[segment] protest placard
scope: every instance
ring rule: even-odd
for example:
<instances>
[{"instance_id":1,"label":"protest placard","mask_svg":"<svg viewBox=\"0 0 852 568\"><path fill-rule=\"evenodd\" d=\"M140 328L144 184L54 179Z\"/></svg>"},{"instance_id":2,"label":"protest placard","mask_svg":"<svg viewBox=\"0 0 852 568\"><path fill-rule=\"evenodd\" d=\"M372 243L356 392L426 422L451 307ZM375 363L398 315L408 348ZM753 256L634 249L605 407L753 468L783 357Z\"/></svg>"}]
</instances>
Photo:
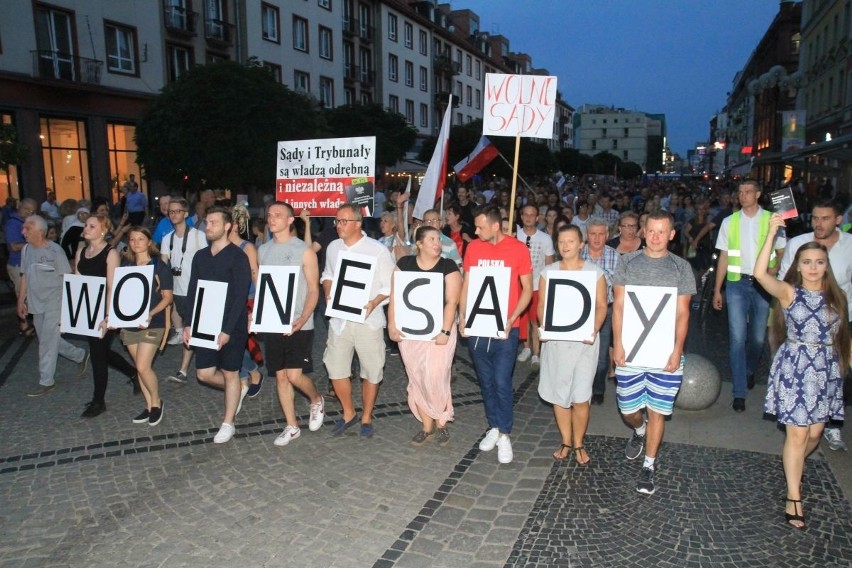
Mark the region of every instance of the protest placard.
<instances>
[{"instance_id":1,"label":"protest placard","mask_svg":"<svg viewBox=\"0 0 852 568\"><path fill-rule=\"evenodd\" d=\"M154 265L119 267L115 269L112 288L110 296L108 324L109 328L136 328L147 325L150 309L154 270Z\"/></svg>"},{"instance_id":2,"label":"protest placard","mask_svg":"<svg viewBox=\"0 0 852 568\"><path fill-rule=\"evenodd\" d=\"M444 279L443 274L406 271L395 271L393 275L394 286L393 291L395 325L406 339L414 340L431 341L441 330L443 322L444 295L443 291Z\"/></svg>"},{"instance_id":3,"label":"protest placard","mask_svg":"<svg viewBox=\"0 0 852 568\"><path fill-rule=\"evenodd\" d=\"M294 266L268 266L260 265L258 271L258 282L252 314L251 332L283 333L288 334L292 332L292 321L301 315L294 313L298 289L300 267Z\"/></svg>"},{"instance_id":4,"label":"protest placard","mask_svg":"<svg viewBox=\"0 0 852 568\"><path fill-rule=\"evenodd\" d=\"M557 76L492 74L488 72L485 83L485 98L483 110L483 135L530 137L552 139L557 87Z\"/></svg>"},{"instance_id":5,"label":"protest placard","mask_svg":"<svg viewBox=\"0 0 852 568\"><path fill-rule=\"evenodd\" d=\"M638 286L626 285L625 290L622 333L622 344L625 350L626 361L627 365L660 369L666 365L674 347L677 303L677 287Z\"/></svg>"},{"instance_id":6,"label":"protest placard","mask_svg":"<svg viewBox=\"0 0 852 568\"><path fill-rule=\"evenodd\" d=\"M511 330L506 330L505 325L508 318L508 309L510 288L511 268L503 266L480 267L476 266L470 269L466 301L465 326L465 334L469 336L482 337L505 338Z\"/></svg>"},{"instance_id":7,"label":"protest placard","mask_svg":"<svg viewBox=\"0 0 852 568\"><path fill-rule=\"evenodd\" d=\"M597 293L597 272L578 270L573 271L545 271L545 296L543 318L541 324L540 337L544 340L582 341L591 339L594 335L595 305Z\"/></svg>"},{"instance_id":8,"label":"protest placard","mask_svg":"<svg viewBox=\"0 0 852 568\"><path fill-rule=\"evenodd\" d=\"M106 278L100 277L71 274L64 274L60 323L60 332L95 337L102 337L100 325L105 318L106 310Z\"/></svg>"},{"instance_id":9,"label":"protest placard","mask_svg":"<svg viewBox=\"0 0 852 568\"><path fill-rule=\"evenodd\" d=\"M192 346L218 350L218 337L222 330L225 308L224 300L227 296L228 283L224 282L204 280L198 280L197 285L194 304L192 310L193 315L189 345Z\"/></svg>"},{"instance_id":10,"label":"protest placard","mask_svg":"<svg viewBox=\"0 0 852 568\"><path fill-rule=\"evenodd\" d=\"M334 279L331 286L331 298L327 305L325 315L359 323L363 323L366 318L365 306L372 299L370 295L377 259L366 255L343 251L338 256Z\"/></svg>"},{"instance_id":11,"label":"protest placard","mask_svg":"<svg viewBox=\"0 0 852 568\"><path fill-rule=\"evenodd\" d=\"M375 163L376 137L354 137L346 138L282 141L278 143L276 178L276 198L289 203L297 214L307 208L313 216L334 216L338 207L343 204L350 203L358 207L364 216L372 216L375 178Z\"/></svg>"}]
</instances>

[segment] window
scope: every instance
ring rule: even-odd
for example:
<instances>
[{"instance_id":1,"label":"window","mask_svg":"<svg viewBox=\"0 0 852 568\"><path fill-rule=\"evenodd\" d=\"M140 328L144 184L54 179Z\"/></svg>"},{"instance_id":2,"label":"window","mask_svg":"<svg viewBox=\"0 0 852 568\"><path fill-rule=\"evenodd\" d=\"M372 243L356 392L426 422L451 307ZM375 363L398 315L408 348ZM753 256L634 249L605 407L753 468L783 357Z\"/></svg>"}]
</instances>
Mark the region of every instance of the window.
<instances>
[{"instance_id":1,"label":"window","mask_svg":"<svg viewBox=\"0 0 852 568\"><path fill-rule=\"evenodd\" d=\"M388 79L393 82L397 82L398 78L398 56L389 53L388 62Z\"/></svg>"},{"instance_id":2,"label":"window","mask_svg":"<svg viewBox=\"0 0 852 568\"><path fill-rule=\"evenodd\" d=\"M396 42L398 38L398 23L397 16L393 14L388 14L388 39L394 42Z\"/></svg>"},{"instance_id":3,"label":"window","mask_svg":"<svg viewBox=\"0 0 852 568\"><path fill-rule=\"evenodd\" d=\"M413 28L412 24L408 22L404 22L404 43L405 47L409 49L413 49Z\"/></svg>"},{"instance_id":4,"label":"window","mask_svg":"<svg viewBox=\"0 0 852 568\"><path fill-rule=\"evenodd\" d=\"M477 109L481 109L482 101L481 89L476 89L475 92L475 108Z\"/></svg>"},{"instance_id":5,"label":"window","mask_svg":"<svg viewBox=\"0 0 852 568\"><path fill-rule=\"evenodd\" d=\"M229 40L229 32L222 0L204 0L205 12L205 37L221 41Z\"/></svg>"},{"instance_id":6,"label":"window","mask_svg":"<svg viewBox=\"0 0 852 568\"><path fill-rule=\"evenodd\" d=\"M332 10L331 1L332 0L318 0L318 6L325 9L330 11Z\"/></svg>"},{"instance_id":7,"label":"window","mask_svg":"<svg viewBox=\"0 0 852 568\"><path fill-rule=\"evenodd\" d=\"M466 105L469 107L473 106L472 105L472 87L470 86L466 86Z\"/></svg>"},{"instance_id":8,"label":"window","mask_svg":"<svg viewBox=\"0 0 852 568\"><path fill-rule=\"evenodd\" d=\"M192 64L192 52L191 48L175 45L167 45L168 79L171 83L188 71Z\"/></svg>"},{"instance_id":9,"label":"window","mask_svg":"<svg viewBox=\"0 0 852 568\"><path fill-rule=\"evenodd\" d=\"M107 127L110 170L113 190L117 198L119 189L128 179L130 174L134 174L140 185L140 190L145 182L140 167L136 162L136 155L137 149L134 139L136 126L123 124L108 123Z\"/></svg>"},{"instance_id":10,"label":"window","mask_svg":"<svg viewBox=\"0 0 852 568\"><path fill-rule=\"evenodd\" d=\"M406 120L409 124L414 125L415 121L415 105L413 100L406 99L405 104L405 114Z\"/></svg>"},{"instance_id":11,"label":"window","mask_svg":"<svg viewBox=\"0 0 852 568\"><path fill-rule=\"evenodd\" d=\"M388 107L390 111L395 113L399 113L399 100L398 96L390 95L389 98L389 103Z\"/></svg>"},{"instance_id":12,"label":"window","mask_svg":"<svg viewBox=\"0 0 852 568\"><path fill-rule=\"evenodd\" d=\"M602 138L606 138L607 136L607 130L608 129L604 128L602 130Z\"/></svg>"},{"instance_id":13,"label":"window","mask_svg":"<svg viewBox=\"0 0 852 568\"><path fill-rule=\"evenodd\" d=\"M344 105L351 105L355 103L356 99L354 89L350 88L346 88L344 91Z\"/></svg>"},{"instance_id":14,"label":"window","mask_svg":"<svg viewBox=\"0 0 852 568\"><path fill-rule=\"evenodd\" d=\"M8 197L20 198L19 178L17 166L10 165L5 169L0 169L0 199L4 203ZM12 114L0 114L0 123L5 124L12 124Z\"/></svg>"},{"instance_id":15,"label":"window","mask_svg":"<svg viewBox=\"0 0 852 568\"><path fill-rule=\"evenodd\" d=\"M308 36L308 22L303 18L297 16L293 16L293 48L307 53L309 51Z\"/></svg>"},{"instance_id":16,"label":"window","mask_svg":"<svg viewBox=\"0 0 852 568\"><path fill-rule=\"evenodd\" d=\"M294 70L294 90L301 91L306 93L310 93L310 75L304 71Z\"/></svg>"},{"instance_id":17,"label":"window","mask_svg":"<svg viewBox=\"0 0 852 568\"><path fill-rule=\"evenodd\" d=\"M135 37L136 33L135 29L111 23L106 23L105 28L106 51L107 57L107 68L109 72L128 74L136 74L137 70L136 41Z\"/></svg>"},{"instance_id":18,"label":"window","mask_svg":"<svg viewBox=\"0 0 852 568\"><path fill-rule=\"evenodd\" d=\"M277 7L267 4L262 4L261 8L262 26L262 35L263 39L271 42L280 43L280 36L279 32L280 24L280 17L279 10Z\"/></svg>"},{"instance_id":19,"label":"window","mask_svg":"<svg viewBox=\"0 0 852 568\"><path fill-rule=\"evenodd\" d=\"M481 77L481 64L479 60L476 60L474 65L475 69L475 79L480 81Z\"/></svg>"},{"instance_id":20,"label":"window","mask_svg":"<svg viewBox=\"0 0 852 568\"><path fill-rule=\"evenodd\" d=\"M456 113L456 120L455 124L458 125L462 125L463 123L463 117L462 113Z\"/></svg>"},{"instance_id":21,"label":"window","mask_svg":"<svg viewBox=\"0 0 852 568\"><path fill-rule=\"evenodd\" d=\"M334 84L333 79L326 77L320 77L319 90L321 105L326 108L334 108Z\"/></svg>"},{"instance_id":22,"label":"window","mask_svg":"<svg viewBox=\"0 0 852 568\"><path fill-rule=\"evenodd\" d=\"M420 66L420 90L426 92L428 91L428 70L425 66Z\"/></svg>"},{"instance_id":23,"label":"window","mask_svg":"<svg viewBox=\"0 0 852 568\"><path fill-rule=\"evenodd\" d=\"M69 198L78 199L88 197L85 189L91 187L87 143L87 135L85 122L79 120L41 117L40 122L40 138L46 186L55 192L58 202Z\"/></svg>"},{"instance_id":24,"label":"window","mask_svg":"<svg viewBox=\"0 0 852 568\"><path fill-rule=\"evenodd\" d=\"M36 20L36 45L38 52L38 68L40 77L73 80L77 79L74 61L74 34L72 24L73 14L50 8L40 6L35 10Z\"/></svg>"},{"instance_id":25,"label":"window","mask_svg":"<svg viewBox=\"0 0 852 568\"><path fill-rule=\"evenodd\" d=\"M462 92L462 83L458 80L455 85L454 95L459 102L460 103L461 102Z\"/></svg>"},{"instance_id":26,"label":"window","mask_svg":"<svg viewBox=\"0 0 852 568\"><path fill-rule=\"evenodd\" d=\"M423 55L428 55L428 36L426 32L420 29L419 34L419 52Z\"/></svg>"},{"instance_id":27,"label":"window","mask_svg":"<svg viewBox=\"0 0 852 568\"><path fill-rule=\"evenodd\" d=\"M424 128L428 128L429 108L427 104L421 102L420 107L420 127Z\"/></svg>"},{"instance_id":28,"label":"window","mask_svg":"<svg viewBox=\"0 0 852 568\"><path fill-rule=\"evenodd\" d=\"M371 51L367 49L361 48L359 52L359 59L361 76L360 81L371 86L373 82L372 71L373 67L372 62Z\"/></svg>"},{"instance_id":29,"label":"window","mask_svg":"<svg viewBox=\"0 0 852 568\"><path fill-rule=\"evenodd\" d=\"M263 67L268 70L275 80L276 82L281 83L282 81L282 66L269 62L265 61L263 63Z\"/></svg>"},{"instance_id":30,"label":"window","mask_svg":"<svg viewBox=\"0 0 852 568\"><path fill-rule=\"evenodd\" d=\"M465 68L467 76L472 76L472 58L470 55L466 55L465 60Z\"/></svg>"},{"instance_id":31,"label":"window","mask_svg":"<svg viewBox=\"0 0 852 568\"><path fill-rule=\"evenodd\" d=\"M456 59L457 69L460 71L462 67L462 54L461 50L457 49L456 52Z\"/></svg>"},{"instance_id":32,"label":"window","mask_svg":"<svg viewBox=\"0 0 852 568\"><path fill-rule=\"evenodd\" d=\"M627 161L628 159L628 152L629 151L625 150L622 152L623 160Z\"/></svg>"},{"instance_id":33,"label":"window","mask_svg":"<svg viewBox=\"0 0 852 568\"><path fill-rule=\"evenodd\" d=\"M406 86L413 87L414 81L413 77L414 69L414 64L410 61L405 61L405 82Z\"/></svg>"},{"instance_id":34,"label":"window","mask_svg":"<svg viewBox=\"0 0 852 568\"><path fill-rule=\"evenodd\" d=\"M206 64L214 64L229 60L228 56L220 53L206 52Z\"/></svg>"},{"instance_id":35,"label":"window","mask_svg":"<svg viewBox=\"0 0 852 568\"><path fill-rule=\"evenodd\" d=\"M613 150L618 149L618 140L617 138L613 138L612 143L613 141L612 148Z\"/></svg>"},{"instance_id":36,"label":"window","mask_svg":"<svg viewBox=\"0 0 852 568\"><path fill-rule=\"evenodd\" d=\"M318 30L319 46L319 57L328 60L333 60L332 30L323 26L319 26Z\"/></svg>"},{"instance_id":37,"label":"window","mask_svg":"<svg viewBox=\"0 0 852 568\"><path fill-rule=\"evenodd\" d=\"M629 135L629 128L624 128L624 136L622 137L627 138Z\"/></svg>"},{"instance_id":38,"label":"window","mask_svg":"<svg viewBox=\"0 0 852 568\"><path fill-rule=\"evenodd\" d=\"M592 150L596 150L597 148L597 142L596 140L592 140L591 142Z\"/></svg>"},{"instance_id":39,"label":"window","mask_svg":"<svg viewBox=\"0 0 852 568\"><path fill-rule=\"evenodd\" d=\"M371 7L363 3L359 3L359 20L360 26L359 33L359 37L367 39L372 39L371 18Z\"/></svg>"}]
</instances>

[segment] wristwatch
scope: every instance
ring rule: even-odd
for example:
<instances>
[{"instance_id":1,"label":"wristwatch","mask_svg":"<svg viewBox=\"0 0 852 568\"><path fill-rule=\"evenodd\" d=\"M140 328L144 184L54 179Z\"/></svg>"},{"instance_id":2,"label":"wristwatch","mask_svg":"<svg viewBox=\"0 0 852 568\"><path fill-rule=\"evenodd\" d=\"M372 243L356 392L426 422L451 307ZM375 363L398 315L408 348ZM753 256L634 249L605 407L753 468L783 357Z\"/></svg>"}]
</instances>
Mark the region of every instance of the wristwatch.
<instances>
[{"instance_id":1,"label":"wristwatch","mask_svg":"<svg viewBox=\"0 0 852 568\"><path fill-rule=\"evenodd\" d=\"M443 329L439 332L447 336L450 336L451 334L452 333L448 330L445 330Z\"/></svg>"}]
</instances>

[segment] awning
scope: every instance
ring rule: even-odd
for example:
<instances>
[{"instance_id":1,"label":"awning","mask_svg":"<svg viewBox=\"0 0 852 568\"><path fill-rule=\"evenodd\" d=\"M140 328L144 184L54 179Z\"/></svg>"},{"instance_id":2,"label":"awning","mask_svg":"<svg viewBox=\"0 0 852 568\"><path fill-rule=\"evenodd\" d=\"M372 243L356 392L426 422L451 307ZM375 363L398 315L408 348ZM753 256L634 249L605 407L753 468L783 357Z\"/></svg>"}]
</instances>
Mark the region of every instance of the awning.
<instances>
[{"instance_id":1,"label":"awning","mask_svg":"<svg viewBox=\"0 0 852 568\"><path fill-rule=\"evenodd\" d=\"M802 161L806 158L812 156L821 156L846 162L852 162L852 134L845 134L832 140L808 145L804 148L795 152L792 152L791 161Z\"/></svg>"},{"instance_id":2,"label":"awning","mask_svg":"<svg viewBox=\"0 0 852 568\"><path fill-rule=\"evenodd\" d=\"M727 171L729 175L734 176L747 177L752 167L752 162L751 158L746 160L735 164L729 167Z\"/></svg>"}]
</instances>

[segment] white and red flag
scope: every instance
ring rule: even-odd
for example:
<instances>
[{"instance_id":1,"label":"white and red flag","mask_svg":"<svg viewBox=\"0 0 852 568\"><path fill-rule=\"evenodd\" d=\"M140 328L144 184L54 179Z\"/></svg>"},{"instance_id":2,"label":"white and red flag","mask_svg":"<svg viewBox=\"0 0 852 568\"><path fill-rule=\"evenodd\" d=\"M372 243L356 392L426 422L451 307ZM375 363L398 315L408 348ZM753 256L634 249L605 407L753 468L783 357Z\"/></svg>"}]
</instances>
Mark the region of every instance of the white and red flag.
<instances>
[{"instance_id":1,"label":"white and red flag","mask_svg":"<svg viewBox=\"0 0 852 568\"><path fill-rule=\"evenodd\" d=\"M491 143L487 137L482 136L477 145L467 157L454 166L457 177L460 182L465 182L475 175L488 165L499 153L495 145Z\"/></svg>"},{"instance_id":2,"label":"white and red flag","mask_svg":"<svg viewBox=\"0 0 852 568\"><path fill-rule=\"evenodd\" d=\"M413 211L413 218L422 219L425 212L435 207L435 203L442 196L446 181L449 144L449 136L452 118L452 95L450 95L447 107L431 160L424 175Z\"/></svg>"}]
</instances>

